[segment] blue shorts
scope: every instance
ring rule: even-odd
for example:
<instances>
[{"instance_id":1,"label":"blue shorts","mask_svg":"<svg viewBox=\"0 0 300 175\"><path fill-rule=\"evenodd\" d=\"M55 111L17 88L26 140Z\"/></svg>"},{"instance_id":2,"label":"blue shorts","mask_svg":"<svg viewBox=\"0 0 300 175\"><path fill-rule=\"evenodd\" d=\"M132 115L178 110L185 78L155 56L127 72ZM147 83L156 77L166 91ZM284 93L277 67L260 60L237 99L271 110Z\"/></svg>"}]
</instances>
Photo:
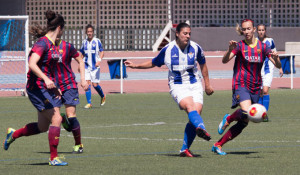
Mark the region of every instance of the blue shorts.
<instances>
[{"instance_id":1,"label":"blue shorts","mask_svg":"<svg viewBox=\"0 0 300 175\"><path fill-rule=\"evenodd\" d=\"M61 99L57 98L54 92L55 91L45 89L33 88L26 88L29 99L33 105L37 110L41 112L46 109L51 109L55 107L60 107L62 106L62 102Z\"/></svg>"},{"instance_id":2,"label":"blue shorts","mask_svg":"<svg viewBox=\"0 0 300 175\"><path fill-rule=\"evenodd\" d=\"M80 103L79 100L79 96L78 89L76 88L71 88L73 89L69 89L63 92L62 95L62 102L63 104L75 106L79 104Z\"/></svg>"},{"instance_id":3,"label":"blue shorts","mask_svg":"<svg viewBox=\"0 0 300 175\"><path fill-rule=\"evenodd\" d=\"M260 93L251 93L248 89L244 88L240 88L238 89L233 90L232 101L232 107L231 107L232 109L237 107L238 106L240 102L247 100L251 100L252 105L254 103L258 103L260 97Z\"/></svg>"}]
</instances>

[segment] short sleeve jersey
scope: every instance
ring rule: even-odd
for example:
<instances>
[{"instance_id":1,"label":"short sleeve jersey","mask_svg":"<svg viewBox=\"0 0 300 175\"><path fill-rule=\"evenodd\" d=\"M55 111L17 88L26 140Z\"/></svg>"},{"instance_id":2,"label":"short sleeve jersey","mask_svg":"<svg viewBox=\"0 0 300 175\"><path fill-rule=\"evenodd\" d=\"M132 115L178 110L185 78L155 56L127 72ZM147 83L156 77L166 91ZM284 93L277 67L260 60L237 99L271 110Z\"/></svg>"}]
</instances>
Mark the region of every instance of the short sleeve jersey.
<instances>
[{"instance_id":1,"label":"short sleeve jersey","mask_svg":"<svg viewBox=\"0 0 300 175\"><path fill-rule=\"evenodd\" d=\"M85 69L93 70L97 69L96 64L96 62L101 61L101 59L99 56L99 52L102 52L103 50L102 44L100 40L99 39L94 37L91 41L88 41L86 38L83 42L81 47L80 52L84 55Z\"/></svg>"},{"instance_id":2,"label":"short sleeve jersey","mask_svg":"<svg viewBox=\"0 0 300 175\"><path fill-rule=\"evenodd\" d=\"M33 53L37 53L40 57L39 61L37 63L38 66L41 70L50 80L54 81L53 74L54 67L58 59L59 55L58 50L52 40L46 36L43 36L34 44L29 54L29 56L28 61L29 61ZM33 73L33 71L29 70L27 74L27 88L34 88L36 87L41 88L46 88L45 82L40 78Z\"/></svg>"},{"instance_id":3,"label":"short sleeve jersey","mask_svg":"<svg viewBox=\"0 0 300 175\"><path fill-rule=\"evenodd\" d=\"M155 57L152 61L153 64L159 67L163 65L167 66L169 70L168 76L169 82L169 84L193 84L197 82L199 82L199 78L197 66L197 62L200 64L205 64L206 60L205 59L204 53L201 47L196 43L192 41L190 41L184 50L181 50L177 44L176 41L172 41L166 46L161 50L157 57Z\"/></svg>"},{"instance_id":4,"label":"short sleeve jersey","mask_svg":"<svg viewBox=\"0 0 300 175\"><path fill-rule=\"evenodd\" d=\"M271 49L267 45L256 39L256 43L252 45L247 44L245 40L243 40L237 43L237 47L232 51L236 56L233 71L232 89L235 90L239 88L246 88L252 93L259 93L262 81L261 76L261 69L265 58L270 56Z\"/></svg>"},{"instance_id":5,"label":"short sleeve jersey","mask_svg":"<svg viewBox=\"0 0 300 175\"><path fill-rule=\"evenodd\" d=\"M274 64L270 62L268 57L267 56L264 62L265 65L263 70L261 71L264 71L265 74L272 72L273 72L274 66ZM272 38L265 38L263 42L264 43L270 47L272 51L276 51L276 49L274 41Z\"/></svg>"},{"instance_id":6,"label":"short sleeve jersey","mask_svg":"<svg viewBox=\"0 0 300 175\"><path fill-rule=\"evenodd\" d=\"M59 59L56 65L54 73L55 80L59 86L60 90L63 92L69 89L73 88L77 88L77 84L75 75L72 70L71 64L72 58L75 58L79 56L79 54L72 44L69 43L63 40L62 39L58 46L59 52Z\"/></svg>"}]
</instances>

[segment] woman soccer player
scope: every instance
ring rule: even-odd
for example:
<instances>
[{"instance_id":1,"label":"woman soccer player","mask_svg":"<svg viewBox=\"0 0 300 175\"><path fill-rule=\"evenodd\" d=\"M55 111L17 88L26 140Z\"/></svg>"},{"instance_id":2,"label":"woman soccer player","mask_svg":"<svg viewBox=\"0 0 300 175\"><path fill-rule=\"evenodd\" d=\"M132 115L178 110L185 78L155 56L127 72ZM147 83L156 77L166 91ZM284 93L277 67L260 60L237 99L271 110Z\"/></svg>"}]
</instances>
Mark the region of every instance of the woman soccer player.
<instances>
[{"instance_id":1,"label":"woman soccer player","mask_svg":"<svg viewBox=\"0 0 300 175\"><path fill-rule=\"evenodd\" d=\"M58 39L57 37L56 41L59 51L59 59L56 65L56 69L54 73L55 81L57 82L62 93L62 102L65 105L66 115L62 114L63 120L63 127L68 131L72 131L73 137L74 135L75 145L73 148L73 153L83 153L83 145L81 142L81 134L79 121L77 120L76 113L76 107L79 103L79 95L78 90L77 83L75 79L75 76L72 70L71 65L72 58L76 58L75 59L79 65L80 74L81 80L81 85L85 91L88 89L88 85L85 80L84 67L83 57L81 53L76 50L73 45L63 40Z\"/></svg>"},{"instance_id":2,"label":"woman soccer player","mask_svg":"<svg viewBox=\"0 0 300 175\"><path fill-rule=\"evenodd\" d=\"M275 66L279 68L281 67L281 63L278 56L276 52L271 50L268 46L257 39L254 35L256 29L252 20L246 19L241 22L241 28L237 25L237 30L240 35L244 35L245 39L239 42L231 40L229 43L229 48L223 57L222 61L224 64L227 63L235 57L235 61L233 69L234 73L233 74L232 89L233 93L232 98L232 108L235 108L240 105L240 109L237 109L232 115L226 114L220 124L217 132L221 135L231 122L236 121L238 122L228 130L220 140L213 145L212 151L220 155L226 155L226 153L222 150L222 146L229 141L233 139L241 133L243 129L247 126L249 121L247 117L247 112L246 112L252 103L257 103L259 99L262 81L261 78L261 69L265 58L269 58L269 59Z\"/></svg>"},{"instance_id":3,"label":"woman soccer player","mask_svg":"<svg viewBox=\"0 0 300 175\"><path fill-rule=\"evenodd\" d=\"M264 105L267 110L269 109L270 98L269 93L269 89L270 89L273 77L274 68L274 64L267 58L266 58L262 67L261 73L262 79L263 88L261 96L259 100L259 103L263 105ZM261 24L257 26L257 29L258 37L260 41L266 44L270 47L272 51L276 51L274 40L266 35L266 26L263 24ZM281 67L279 70L280 77L284 76L283 75L283 71ZM268 118L267 118L263 121L267 122L268 120Z\"/></svg>"},{"instance_id":4,"label":"woman soccer player","mask_svg":"<svg viewBox=\"0 0 300 175\"><path fill-rule=\"evenodd\" d=\"M85 67L85 78L87 81L89 85L89 87L85 94L86 94L87 103L84 108L88 109L92 107L91 100L91 84L92 84L94 88L100 96L101 97L101 101L100 105L102 106L105 104L106 100L106 95L104 94L102 89L99 83L100 83L100 62L104 55L104 53L101 41L98 38L94 37L94 27L90 24L86 26L86 31L87 39L84 40L81 47L80 52L84 55Z\"/></svg>"},{"instance_id":5,"label":"woman soccer player","mask_svg":"<svg viewBox=\"0 0 300 175\"><path fill-rule=\"evenodd\" d=\"M151 60L137 65L129 61L125 61L125 65L134 69L143 69L152 68L156 66L160 67L165 64L169 70L169 81L170 93L179 106L179 108L186 111L188 115L189 122L187 123L185 128L183 145L180 151L180 156L185 157L194 157L194 156L189 149L193 142L196 135L208 141L212 138L206 130L201 115L200 117L203 105L203 90L201 80L199 77L197 69L197 62L199 63L205 84L205 91L207 95L211 95L214 92L209 82L208 70L204 54L202 48L197 43L190 41L191 33L191 27L185 23L180 23L176 29L176 40L171 42L161 50L157 57Z\"/></svg>"},{"instance_id":6,"label":"woman soccer player","mask_svg":"<svg viewBox=\"0 0 300 175\"><path fill-rule=\"evenodd\" d=\"M61 37L65 23L64 19L61 15L49 10L46 12L47 26L44 30L38 25L32 27L31 31L33 35L39 39L33 46L29 56L29 70L27 76L28 81L27 82L26 89L31 102L37 110L38 114L38 122L29 123L22 128L15 130L8 127L6 139L4 141L4 149L7 151L11 143L20 137L25 136L29 136L42 133L48 131L48 135L50 150L50 154L49 166L63 166L69 164L59 159L57 149L59 143L60 131L60 127L62 120L59 109L61 105L61 99L57 97L58 90L54 82L53 76L56 64L59 59L59 54L56 46L55 45L55 39Z\"/></svg>"}]
</instances>

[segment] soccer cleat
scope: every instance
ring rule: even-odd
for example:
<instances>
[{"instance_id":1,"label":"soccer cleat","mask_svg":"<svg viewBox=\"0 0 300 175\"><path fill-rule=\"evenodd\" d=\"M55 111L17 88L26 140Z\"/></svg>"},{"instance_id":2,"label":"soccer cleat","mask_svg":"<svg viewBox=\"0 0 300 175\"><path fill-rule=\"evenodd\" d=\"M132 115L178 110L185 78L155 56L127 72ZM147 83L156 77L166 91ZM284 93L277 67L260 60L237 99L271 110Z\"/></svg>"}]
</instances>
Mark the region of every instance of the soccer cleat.
<instances>
[{"instance_id":1,"label":"soccer cleat","mask_svg":"<svg viewBox=\"0 0 300 175\"><path fill-rule=\"evenodd\" d=\"M221 136L227 127L228 125L229 127L229 123L227 121L227 117L231 115L228 114L225 114L223 118L223 119L219 125L218 130L218 132Z\"/></svg>"},{"instance_id":2,"label":"soccer cleat","mask_svg":"<svg viewBox=\"0 0 300 175\"><path fill-rule=\"evenodd\" d=\"M79 144L81 145L77 145L73 146L73 152L71 153L75 154L78 154L83 153L83 144Z\"/></svg>"},{"instance_id":3,"label":"soccer cleat","mask_svg":"<svg viewBox=\"0 0 300 175\"><path fill-rule=\"evenodd\" d=\"M263 122L269 122L269 119L267 114L263 119Z\"/></svg>"},{"instance_id":4,"label":"soccer cleat","mask_svg":"<svg viewBox=\"0 0 300 175\"><path fill-rule=\"evenodd\" d=\"M89 109L93 107L92 106L90 103L86 104L84 107L85 109Z\"/></svg>"},{"instance_id":5,"label":"soccer cleat","mask_svg":"<svg viewBox=\"0 0 300 175\"><path fill-rule=\"evenodd\" d=\"M103 106L105 104L106 100L106 96L105 94L103 98L101 98L101 104L99 105Z\"/></svg>"},{"instance_id":6,"label":"soccer cleat","mask_svg":"<svg viewBox=\"0 0 300 175\"><path fill-rule=\"evenodd\" d=\"M73 131L72 130L72 128L67 116L63 113L61 113L62 119L63 117L62 125L65 130L69 132Z\"/></svg>"},{"instance_id":7,"label":"soccer cleat","mask_svg":"<svg viewBox=\"0 0 300 175\"><path fill-rule=\"evenodd\" d=\"M68 163L61 160L60 161L60 157L56 157L52 160L53 161L49 160L49 166L64 166L68 165Z\"/></svg>"},{"instance_id":8,"label":"soccer cleat","mask_svg":"<svg viewBox=\"0 0 300 175\"><path fill-rule=\"evenodd\" d=\"M3 146L4 150L8 150L8 149L10 145L15 139L12 138L12 136L15 131L16 130L12 128L8 128L7 130L7 134L6 138L3 143Z\"/></svg>"},{"instance_id":9,"label":"soccer cleat","mask_svg":"<svg viewBox=\"0 0 300 175\"><path fill-rule=\"evenodd\" d=\"M196 131L197 136L203 138L205 140L209 141L211 138L210 134L205 130L199 127L198 128L197 126Z\"/></svg>"},{"instance_id":10,"label":"soccer cleat","mask_svg":"<svg viewBox=\"0 0 300 175\"><path fill-rule=\"evenodd\" d=\"M212 152L217 153L219 155L226 155L227 153L223 151L222 152L222 148L219 144L218 146L213 145L212 148Z\"/></svg>"},{"instance_id":11,"label":"soccer cleat","mask_svg":"<svg viewBox=\"0 0 300 175\"><path fill-rule=\"evenodd\" d=\"M188 149L183 150L185 151L180 151L180 152L179 156L182 157L197 157Z\"/></svg>"}]
</instances>

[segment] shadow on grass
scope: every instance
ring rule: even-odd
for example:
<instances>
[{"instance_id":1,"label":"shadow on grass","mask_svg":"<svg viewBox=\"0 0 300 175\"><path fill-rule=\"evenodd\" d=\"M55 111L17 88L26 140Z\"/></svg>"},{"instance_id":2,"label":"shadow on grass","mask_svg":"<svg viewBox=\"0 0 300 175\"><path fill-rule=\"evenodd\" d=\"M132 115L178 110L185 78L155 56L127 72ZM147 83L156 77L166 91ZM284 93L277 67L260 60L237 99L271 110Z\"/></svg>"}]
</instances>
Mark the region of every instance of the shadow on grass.
<instances>
[{"instance_id":1,"label":"shadow on grass","mask_svg":"<svg viewBox=\"0 0 300 175\"><path fill-rule=\"evenodd\" d=\"M163 156L176 157L180 157L179 154L159 154ZM194 154L195 157L199 158L203 157L199 154Z\"/></svg>"},{"instance_id":2,"label":"shadow on grass","mask_svg":"<svg viewBox=\"0 0 300 175\"><path fill-rule=\"evenodd\" d=\"M227 154L231 154L240 155L246 155L255 154L259 152L244 151L240 152L227 152Z\"/></svg>"},{"instance_id":3,"label":"shadow on grass","mask_svg":"<svg viewBox=\"0 0 300 175\"><path fill-rule=\"evenodd\" d=\"M44 165L45 167L45 165L49 166L49 163L47 162L43 162L45 163L39 163L25 164L22 165L30 165L39 166Z\"/></svg>"},{"instance_id":4,"label":"shadow on grass","mask_svg":"<svg viewBox=\"0 0 300 175\"><path fill-rule=\"evenodd\" d=\"M71 152L58 152L58 154L74 154ZM50 152L38 152L36 153L45 154L49 154L50 156Z\"/></svg>"}]
</instances>

